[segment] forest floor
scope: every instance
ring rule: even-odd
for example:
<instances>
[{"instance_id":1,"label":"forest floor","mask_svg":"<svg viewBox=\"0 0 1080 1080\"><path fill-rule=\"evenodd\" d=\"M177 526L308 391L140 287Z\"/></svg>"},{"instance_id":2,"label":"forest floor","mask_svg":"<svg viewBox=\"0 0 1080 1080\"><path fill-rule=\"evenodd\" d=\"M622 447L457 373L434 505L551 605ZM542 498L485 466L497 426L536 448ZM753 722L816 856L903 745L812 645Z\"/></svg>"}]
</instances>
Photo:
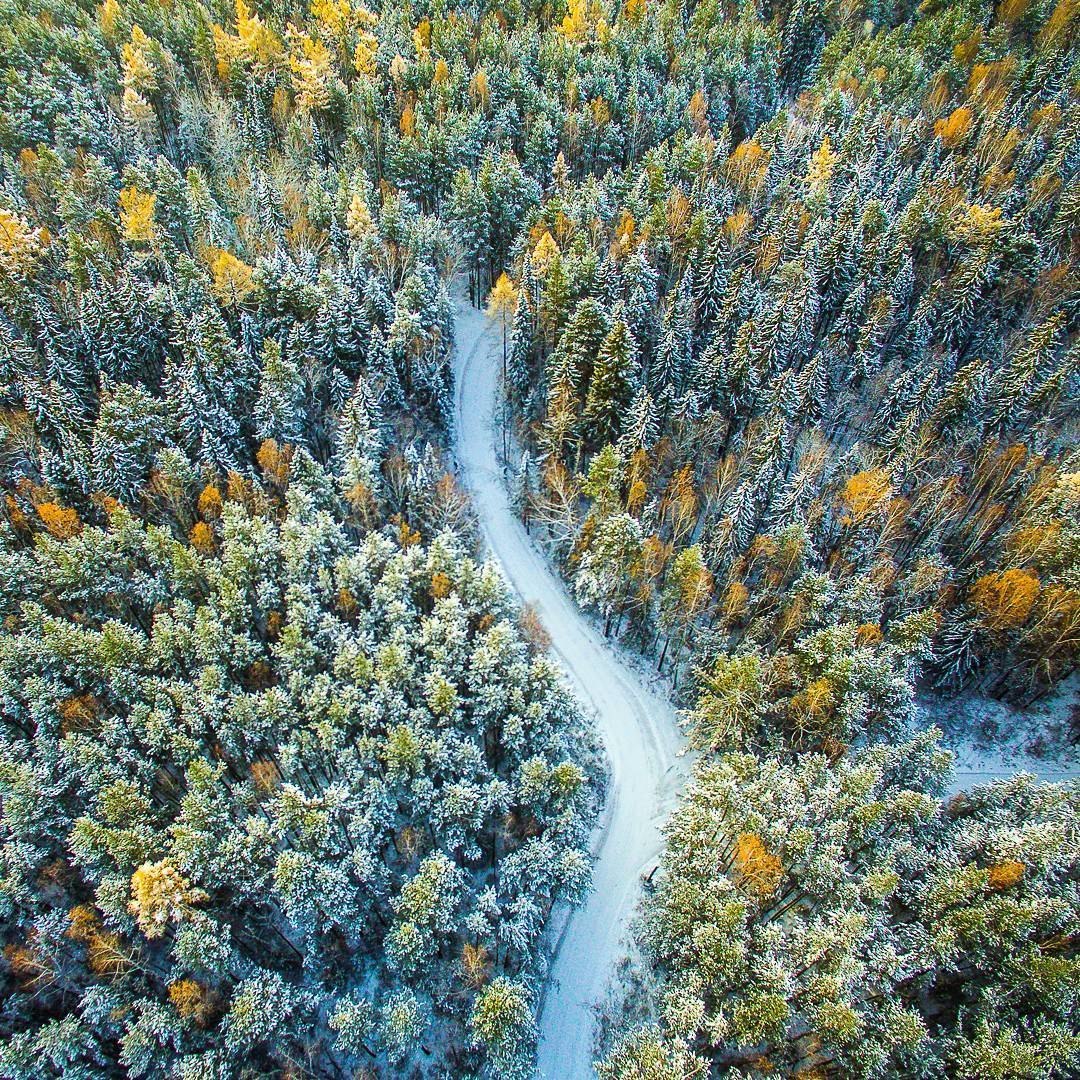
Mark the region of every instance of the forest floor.
<instances>
[{"instance_id":1,"label":"forest floor","mask_svg":"<svg viewBox=\"0 0 1080 1080\"><path fill-rule=\"evenodd\" d=\"M593 1075L595 1013L625 947L625 937L640 891L642 873L655 863L661 848L661 826L672 808L689 768L671 704L624 663L580 612L543 554L537 549L510 504L497 446L496 408L502 374L501 332L458 291L456 300L456 453L464 484L471 492L488 552L523 602L533 605L551 639L551 648L583 706L591 710L606 752L609 773L604 812L594 832L593 889L584 904L572 912L560 912L554 921L551 968L540 1006L539 1070L544 1080L589 1080Z\"/></svg>"},{"instance_id":2,"label":"forest floor","mask_svg":"<svg viewBox=\"0 0 1080 1080\"><path fill-rule=\"evenodd\" d=\"M1070 742L1070 719L1072 711L1080 706L1080 677L1073 675L1045 700L1023 709L979 695L945 698L930 695L919 697L921 718L942 728L944 743L957 754L956 769L951 785L954 792L1024 771L1047 782L1080 778L1080 748Z\"/></svg>"}]
</instances>

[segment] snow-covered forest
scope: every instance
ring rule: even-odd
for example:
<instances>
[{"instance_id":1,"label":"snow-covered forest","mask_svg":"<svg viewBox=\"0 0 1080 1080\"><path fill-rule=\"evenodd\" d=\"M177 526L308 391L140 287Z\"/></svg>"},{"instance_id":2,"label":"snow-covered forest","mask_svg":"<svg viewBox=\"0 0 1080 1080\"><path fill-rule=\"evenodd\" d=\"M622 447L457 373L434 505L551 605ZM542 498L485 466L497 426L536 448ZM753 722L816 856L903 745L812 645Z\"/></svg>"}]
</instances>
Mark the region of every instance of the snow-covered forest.
<instances>
[{"instance_id":1,"label":"snow-covered forest","mask_svg":"<svg viewBox=\"0 0 1080 1080\"><path fill-rule=\"evenodd\" d=\"M1080 4L1075 0L401 0L0 0L0 1078L530 1080L704 1080L1070 1077L1080 1072L1080 674Z\"/></svg>"}]
</instances>

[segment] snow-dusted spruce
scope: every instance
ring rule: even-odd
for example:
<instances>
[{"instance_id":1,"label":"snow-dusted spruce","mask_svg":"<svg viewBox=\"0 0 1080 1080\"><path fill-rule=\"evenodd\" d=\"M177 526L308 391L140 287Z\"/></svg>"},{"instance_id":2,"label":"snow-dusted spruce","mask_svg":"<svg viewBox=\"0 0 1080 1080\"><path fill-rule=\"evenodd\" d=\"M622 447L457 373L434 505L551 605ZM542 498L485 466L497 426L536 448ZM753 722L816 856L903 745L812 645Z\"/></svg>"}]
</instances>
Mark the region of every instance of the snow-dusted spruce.
<instances>
[{"instance_id":1,"label":"snow-dusted spruce","mask_svg":"<svg viewBox=\"0 0 1080 1080\"><path fill-rule=\"evenodd\" d=\"M197 547L114 506L104 526L73 525L66 537L0 526L0 734L0 879L8 1015L19 1020L0 1048L4 1076L231 1076L253 1067L277 1072L303 1061L309 1074L332 1075L373 1067L402 1076L417 1062L526 1077L533 1061L539 936L554 901L579 899L589 882L584 845L593 815L589 736L550 662L524 637L501 577L476 563L451 533L422 544L408 529L374 532L355 542L340 519L331 476L297 453L278 501L259 485L234 483L225 499L203 488Z\"/></svg>"}]
</instances>

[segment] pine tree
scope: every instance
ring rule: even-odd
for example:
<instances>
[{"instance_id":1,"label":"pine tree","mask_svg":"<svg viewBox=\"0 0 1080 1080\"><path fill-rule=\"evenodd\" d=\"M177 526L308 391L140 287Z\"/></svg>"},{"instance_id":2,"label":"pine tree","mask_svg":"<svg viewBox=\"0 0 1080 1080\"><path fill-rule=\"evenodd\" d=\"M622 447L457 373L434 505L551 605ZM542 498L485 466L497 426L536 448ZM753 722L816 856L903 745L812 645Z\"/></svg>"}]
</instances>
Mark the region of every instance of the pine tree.
<instances>
[{"instance_id":1,"label":"pine tree","mask_svg":"<svg viewBox=\"0 0 1080 1080\"><path fill-rule=\"evenodd\" d=\"M475 1038L485 1047L498 1074L512 1080L528 1077L532 1072L531 1056L536 1034L531 1005L527 992L522 985L505 978L499 978L491 982L477 997L470 1020Z\"/></svg>"},{"instance_id":2,"label":"pine tree","mask_svg":"<svg viewBox=\"0 0 1080 1080\"><path fill-rule=\"evenodd\" d=\"M635 344L625 323L616 321L600 346L588 387L588 392L583 415L596 444L615 442L619 435L625 411L634 388L637 363Z\"/></svg>"}]
</instances>

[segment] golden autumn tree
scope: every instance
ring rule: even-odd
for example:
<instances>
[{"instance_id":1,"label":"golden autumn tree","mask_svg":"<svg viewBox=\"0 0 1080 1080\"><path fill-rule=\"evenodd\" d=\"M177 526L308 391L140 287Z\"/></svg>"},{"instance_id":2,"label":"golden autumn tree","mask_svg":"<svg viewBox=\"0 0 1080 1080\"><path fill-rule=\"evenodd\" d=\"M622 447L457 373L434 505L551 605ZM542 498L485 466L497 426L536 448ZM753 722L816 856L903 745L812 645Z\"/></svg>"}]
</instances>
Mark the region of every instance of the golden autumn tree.
<instances>
[{"instance_id":1,"label":"golden autumn tree","mask_svg":"<svg viewBox=\"0 0 1080 1080\"><path fill-rule=\"evenodd\" d=\"M974 115L971 109L965 106L960 106L947 117L937 121L934 127L935 134L946 148L955 149L964 143L972 127Z\"/></svg>"},{"instance_id":2,"label":"golden autumn tree","mask_svg":"<svg viewBox=\"0 0 1080 1080\"><path fill-rule=\"evenodd\" d=\"M162 937L170 925L181 923L189 917L195 906L208 899L207 892L193 887L168 858L154 863L146 862L137 868L131 877L131 900L128 906L130 912L135 918L141 931L150 939Z\"/></svg>"},{"instance_id":3,"label":"golden autumn tree","mask_svg":"<svg viewBox=\"0 0 1080 1080\"><path fill-rule=\"evenodd\" d=\"M48 235L43 229L30 227L24 220L0 207L0 272L13 277L19 277L29 272L37 262L48 239Z\"/></svg>"},{"instance_id":4,"label":"golden autumn tree","mask_svg":"<svg viewBox=\"0 0 1080 1080\"><path fill-rule=\"evenodd\" d=\"M36 509L39 517L46 528L53 536L59 539L68 539L77 535L81 532L83 527L77 511L71 508L63 507L54 502L48 501L37 504Z\"/></svg>"},{"instance_id":5,"label":"golden autumn tree","mask_svg":"<svg viewBox=\"0 0 1080 1080\"><path fill-rule=\"evenodd\" d=\"M214 249L209 254L209 263L212 276L212 284L214 293L221 302L233 306L240 306L254 294L257 288L253 267L249 266L230 252L223 249Z\"/></svg>"},{"instance_id":6,"label":"golden autumn tree","mask_svg":"<svg viewBox=\"0 0 1080 1080\"><path fill-rule=\"evenodd\" d=\"M208 556L215 554L216 550L216 544L213 531L205 521L199 521L194 524L189 533L189 541L192 547L201 554Z\"/></svg>"},{"instance_id":7,"label":"golden autumn tree","mask_svg":"<svg viewBox=\"0 0 1080 1080\"><path fill-rule=\"evenodd\" d=\"M133 186L129 186L122 189L119 196L121 223L125 239L134 242L150 242L155 238L155 213L157 198L153 193L146 193Z\"/></svg>"},{"instance_id":8,"label":"golden autumn tree","mask_svg":"<svg viewBox=\"0 0 1080 1080\"><path fill-rule=\"evenodd\" d=\"M695 621L705 609L712 596L714 585L713 576L705 564L700 546L694 545L681 549L671 562L664 587L661 606L661 623L669 632L658 662L658 668L662 669L672 637L677 630L679 636L674 663L677 669L679 657L688 635Z\"/></svg>"},{"instance_id":9,"label":"golden autumn tree","mask_svg":"<svg viewBox=\"0 0 1080 1080\"><path fill-rule=\"evenodd\" d=\"M498 320L501 327L503 370L505 376L507 353L507 332L516 311L518 300L518 291L507 274L503 271L489 294L487 301L487 313L489 318Z\"/></svg>"},{"instance_id":10,"label":"golden autumn tree","mask_svg":"<svg viewBox=\"0 0 1080 1080\"><path fill-rule=\"evenodd\" d=\"M186 978L170 983L168 987L168 999L182 1018L190 1020L199 1027L207 1027L220 1009L220 997L215 991L193 979Z\"/></svg>"},{"instance_id":11,"label":"golden autumn tree","mask_svg":"<svg viewBox=\"0 0 1080 1080\"><path fill-rule=\"evenodd\" d=\"M878 468L855 474L846 481L841 492L841 501L846 511L845 520L847 524L857 525L861 524L883 507L892 494L892 482L888 470Z\"/></svg>"},{"instance_id":12,"label":"golden autumn tree","mask_svg":"<svg viewBox=\"0 0 1080 1080\"><path fill-rule=\"evenodd\" d=\"M1032 612L1040 591L1040 581L1037 573L1030 569L1013 568L984 575L976 581L971 590L971 600L983 623L991 629L1000 631L1014 629L1024 624Z\"/></svg>"},{"instance_id":13,"label":"golden autumn tree","mask_svg":"<svg viewBox=\"0 0 1080 1080\"><path fill-rule=\"evenodd\" d=\"M775 892L783 877L783 864L777 856L768 851L760 836L753 833L743 833L737 837L732 857L732 868L735 876L742 886L760 900L766 899Z\"/></svg>"}]
</instances>

